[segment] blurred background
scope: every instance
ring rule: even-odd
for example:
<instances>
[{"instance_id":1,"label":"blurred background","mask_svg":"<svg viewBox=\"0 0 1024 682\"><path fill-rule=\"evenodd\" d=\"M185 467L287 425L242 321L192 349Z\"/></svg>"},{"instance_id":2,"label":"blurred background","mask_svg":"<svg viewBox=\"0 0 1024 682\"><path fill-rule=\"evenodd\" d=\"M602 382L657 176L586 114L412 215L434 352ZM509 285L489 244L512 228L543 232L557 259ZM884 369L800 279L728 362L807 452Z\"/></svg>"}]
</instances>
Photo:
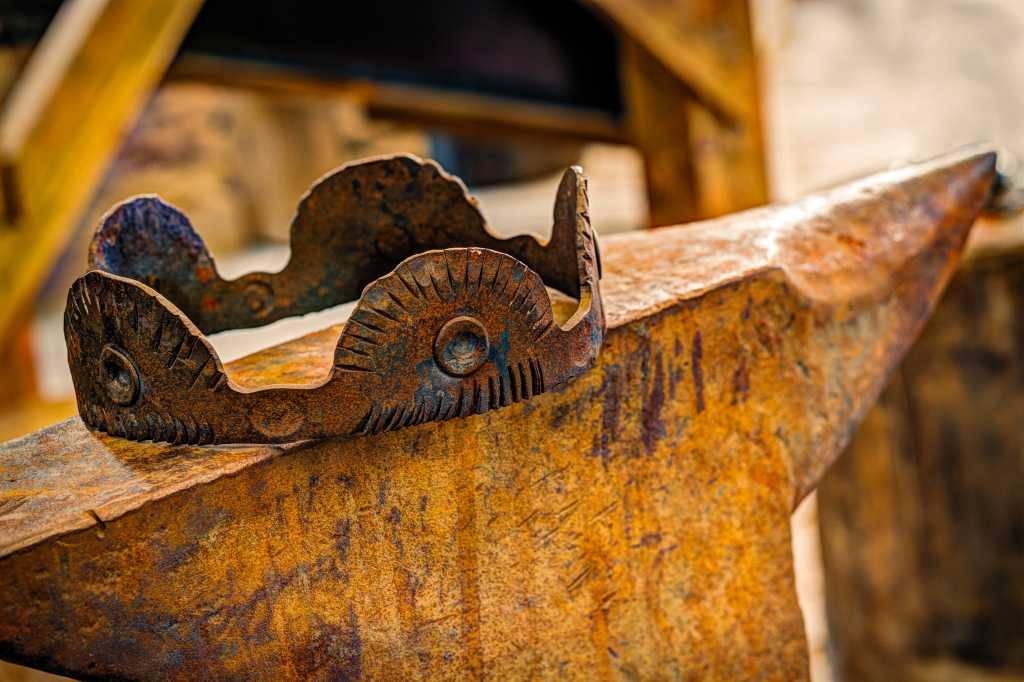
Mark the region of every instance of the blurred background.
<instances>
[{"instance_id":1,"label":"blurred background","mask_svg":"<svg viewBox=\"0 0 1024 682\"><path fill-rule=\"evenodd\" d=\"M828 483L794 515L794 546L814 679L1024 679L1024 321L1024 221L1018 213L1024 149L1024 3L1019 0L442 0L432 3L237 3L214 0L0 1L0 369L0 440L10 439L75 413L61 319L68 285L84 271L86 247L100 217L118 201L140 193L157 193L189 215L227 277L285 265L290 218L301 195L315 179L342 163L373 155L406 152L433 158L466 181L499 233L548 232L555 188L564 166L580 163L590 179L591 219L598 234L699 220L797 196L865 173L976 141L995 142L1006 187L980 228L944 305ZM213 338L225 361L338 321L343 309ZM44 674L4 665L0 680L45 679Z\"/></svg>"}]
</instances>

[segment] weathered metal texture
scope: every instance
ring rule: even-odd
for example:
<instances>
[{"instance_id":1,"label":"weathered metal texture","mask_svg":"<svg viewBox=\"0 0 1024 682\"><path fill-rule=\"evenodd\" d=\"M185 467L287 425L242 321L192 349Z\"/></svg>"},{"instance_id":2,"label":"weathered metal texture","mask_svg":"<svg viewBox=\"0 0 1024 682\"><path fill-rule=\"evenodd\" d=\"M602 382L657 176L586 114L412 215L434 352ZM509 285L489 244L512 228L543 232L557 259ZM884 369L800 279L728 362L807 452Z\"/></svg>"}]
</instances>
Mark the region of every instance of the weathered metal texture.
<instances>
[{"instance_id":1,"label":"weathered metal texture","mask_svg":"<svg viewBox=\"0 0 1024 682\"><path fill-rule=\"evenodd\" d=\"M806 646L793 584L788 515L835 457L926 317L954 265L970 224L988 195L995 158L983 153L901 169L797 203L691 226L616 235L604 244L604 291L609 331L597 367L561 389L499 411L372 436L284 446L180 447L133 442L90 432L75 418L0 447L0 656L78 675L153 678L233 677L289 679L494 677L797 679L807 676ZM242 382L313 377L332 363L335 328L226 366Z\"/></svg>"},{"instance_id":2,"label":"weathered metal texture","mask_svg":"<svg viewBox=\"0 0 1024 682\"><path fill-rule=\"evenodd\" d=\"M155 198L134 199L113 210L97 231L90 254L95 269L76 281L69 293L64 327L81 419L92 428L127 438L181 443L282 442L351 434L368 434L497 409L558 387L592 366L606 331L599 285L599 256L589 222L585 182L578 167L566 171L556 197L552 237L545 246L530 235L504 240L491 236L477 206L461 183L434 164L405 155L350 164L320 180L301 202L292 226L292 258L280 274L253 273L232 281L221 280L207 250L185 216ZM359 303L338 337L332 367L289 386L257 387L232 379L203 333L252 326L357 299ZM556 321L545 282L580 301L569 318Z\"/></svg>"},{"instance_id":3,"label":"weathered metal texture","mask_svg":"<svg viewBox=\"0 0 1024 682\"><path fill-rule=\"evenodd\" d=\"M1024 634L1020 625L1024 608L1024 494L1024 248L1022 234L992 226L988 238L976 241L930 321L818 494L830 622L841 668L848 679L968 679L971 671L1024 679Z\"/></svg>"}]
</instances>

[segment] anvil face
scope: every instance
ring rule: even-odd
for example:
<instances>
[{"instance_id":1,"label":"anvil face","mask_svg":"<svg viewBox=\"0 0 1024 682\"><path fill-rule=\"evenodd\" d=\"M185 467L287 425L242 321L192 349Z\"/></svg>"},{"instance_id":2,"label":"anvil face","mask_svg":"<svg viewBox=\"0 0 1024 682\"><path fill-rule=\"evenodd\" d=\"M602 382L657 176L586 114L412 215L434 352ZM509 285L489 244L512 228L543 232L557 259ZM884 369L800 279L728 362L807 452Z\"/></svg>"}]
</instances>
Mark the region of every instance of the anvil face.
<instances>
[{"instance_id":1,"label":"anvil face","mask_svg":"<svg viewBox=\"0 0 1024 682\"><path fill-rule=\"evenodd\" d=\"M90 433L76 418L0 447L0 652L5 657L77 675L155 678L258 677L285 679L493 677L792 679L807 675L806 646L792 578L789 514L841 449L934 304L991 185L994 157L984 153L910 167L803 201L697 225L611 237L603 245L608 334L596 368L556 391L489 413L372 436L281 446L191 448L133 442ZM337 330L328 330L227 366L239 381L270 383L317 373L330 361Z\"/></svg>"}]
</instances>

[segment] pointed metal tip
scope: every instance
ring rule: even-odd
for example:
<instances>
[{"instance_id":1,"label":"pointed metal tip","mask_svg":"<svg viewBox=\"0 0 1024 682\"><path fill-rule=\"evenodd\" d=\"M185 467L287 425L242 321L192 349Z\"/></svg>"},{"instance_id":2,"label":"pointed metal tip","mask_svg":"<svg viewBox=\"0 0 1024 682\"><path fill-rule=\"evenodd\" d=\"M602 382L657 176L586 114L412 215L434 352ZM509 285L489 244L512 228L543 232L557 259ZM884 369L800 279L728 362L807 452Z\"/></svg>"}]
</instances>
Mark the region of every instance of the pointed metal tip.
<instances>
[{"instance_id":1,"label":"pointed metal tip","mask_svg":"<svg viewBox=\"0 0 1024 682\"><path fill-rule=\"evenodd\" d=\"M787 225L780 231L779 258L788 275L804 294L817 301L848 304L858 300L882 301L891 295L898 280L913 279L916 284L934 283L941 288L945 281L939 274L953 267L974 221L991 196L995 173L996 155L989 148L974 146L880 173L813 196L796 204L798 210L785 212ZM828 256L825 260L805 257L811 251Z\"/></svg>"},{"instance_id":2,"label":"pointed metal tip","mask_svg":"<svg viewBox=\"0 0 1024 682\"><path fill-rule=\"evenodd\" d=\"M867 178L865 182L889 181L893 183L933 175L945 177L954 176L968 183L972 181L987 182L996 170L998 155L994 146L988 143L976 143L961 147L945 153L917 161L897 163L889 172Z\"/></svg>"},{"instance_id":3,"label":"pointed metal tip","mask_svg":"<svg viewBox=\"0 0 1024 682\"><path fill-rule=\"evenodd\" d=\"M947 152L924 159L913 165L926 166L933 165L939 167L946 167L964 164L987 164L994 169L998 154L994 144L987 142L977 142L960 147Z\"/></svg>"},{"instance_id":4,"label":"pointed metal tip","mask_svg":"<svg viewBox=\"0 0 1024 682\"><path fill-rule=\"evenodd\" d=\"M581 166L575 165L567 168L563 174L558 187L554 204L552 233L549 243L549 247L568 249L574 249L576 236L576 218L578 211L589 212L589 199L586 192L586 182Z\"/></svg>"},{"instance_id":5,"label":"pointed metal tip","mask_svg":"<svg viewBox=\"0 0 1024 682\"><path fill-rule=\"evenodd\" d=\"M833 407L836 442L818 447L795 462L797 503L816 485L834 458L838 455L927 320L958 263L972 225L992 194L997 156L990 148L974 146L880 174L824 194L828 206L793 232L782 250L788 276L805 295L835 312L836 319L859 319L863 325L856 328L837 324L827 342L834 353L843 358L829 373L830 393L847 395L850 401ZM823 260L798 257L808 244L827 257Z\"/></svg>"}]
</instances>

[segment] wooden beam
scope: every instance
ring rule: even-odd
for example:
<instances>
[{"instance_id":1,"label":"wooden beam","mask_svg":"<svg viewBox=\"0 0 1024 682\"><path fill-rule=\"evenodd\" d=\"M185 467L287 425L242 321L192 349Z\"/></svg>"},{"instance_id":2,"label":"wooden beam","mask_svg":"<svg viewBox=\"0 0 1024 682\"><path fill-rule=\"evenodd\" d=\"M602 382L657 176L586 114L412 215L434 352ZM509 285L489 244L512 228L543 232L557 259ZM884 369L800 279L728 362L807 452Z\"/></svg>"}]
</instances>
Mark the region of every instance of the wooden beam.
<instances>
[{"instance_id":1,"label":"wooden beam","mask_svg":"<svg viewBox=\"0 0 1024 682\"><path fill-rule=\"evenodd\" d=\"M620 120L609 113L518 99L405 84L378 82L352 78L339 79L319 78L289 67L261 64L257 66L248 61L186 54L171 67L167 77L173 80L212 83L219 86L286 94L344 95L362 103L371 114L426 127L491 138L495 136L553 137L561 139L624 143L625 139Z\"/></svg>"},{"instance_id":2,"label":"wooden beam","mask_svg":"<svg viewBox=\"0 0 1024 682\"><path fill-rule=\"evenodd\" d=\"M635 44L627 40L622 44L621 74L627 110L626 126L633 142L641 151L644 163L650 226L662 226L699 220L702 213L699 175L691 143L691 111L694 104L685 87L661 65Z\"/></svg>"},{"instance_id":3,"label":"wooden beam","mask_svg":"<svg viewBox=\"0 0 1024 682\"><path fill-rule=\"evenodd\" d=\"M966 234L991 185L995 156L982 153L908 167L796 203L696 225L630 233L605 239L603 287L609 331L596 368L561 390L480 415L370 436L279 446L180 447L128 441L91 433L75 418L0 447L0 656L73 675L160 678L259 676L271 678L602 677L698 674L719 679L807 677L806 644L792 577L789 515L839 452L923 322L953 269ZM251 385L316 379L332 361L336 327L228 365L236 380Z\"/></svg>"},{"instance_id":4,"label":"wooden beam","mask_svg":"<svg viewBox=\"0 0 1024 682\"><path fill-rule=\"evenodd\" d=\"M0 187L6 224L0 230L0 343L4 342L14 326L19 323L97 185L120 142L173 57L202 0L70 0L63 5L17 81L0 118Z\"/></svg>"},{"instance_id":5,"label":"wooden beam","mask_svg":"<svg viewBox=\"0 0 1024 682\"><path fill-rule=\"evenodd\" d=\"M638 44L669 71L677 81L684 82L703 107L725 120L741 120L751 111L748 65L752 48L748 0L632 0L628 3L617 0L581 0L608 19L629 40Z\"/></svg>"},{"instance_id":6,"label":"wooden beam","mask_svg":"<svg viewBox=\"0 0 1024 682\"><path fill-rule=\"evenodd\" d=\"M657 226L717 216L767 203L769 192L757 62L747 0L708 3L684 1L664 3L636 2L624 3L595 0L594 4L602 6L623 33L621 63L627 135L645 157L652 226ZM729 105L723 106L720 96L706 93L701 83L714 81L716 90L729 93ZM705 65L703 71L680 67L679 61Z\"/></svg>"}]
</instances>

